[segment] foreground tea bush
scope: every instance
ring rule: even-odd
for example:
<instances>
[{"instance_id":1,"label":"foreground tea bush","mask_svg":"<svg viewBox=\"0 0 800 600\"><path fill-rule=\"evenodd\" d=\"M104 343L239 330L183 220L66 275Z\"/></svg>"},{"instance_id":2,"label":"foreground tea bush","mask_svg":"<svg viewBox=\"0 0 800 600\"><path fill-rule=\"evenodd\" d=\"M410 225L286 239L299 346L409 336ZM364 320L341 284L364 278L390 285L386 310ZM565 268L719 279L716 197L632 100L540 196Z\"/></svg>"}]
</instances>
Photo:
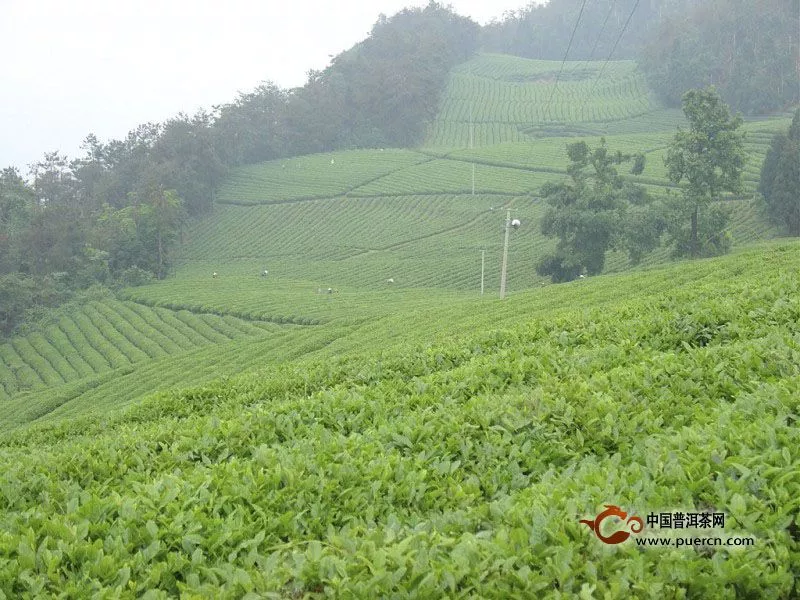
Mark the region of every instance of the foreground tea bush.
<instances>
[{"instance_id":1,"label":"foreground tea bush","mask_svg":"<svg viewBox=\"0 0 800 600\"><path fill-rule=\"evenodd\" d=\"M636 287L619 278L565 289L564 304L604 293L604 309L528 313L525 300L502 305L500 330L478 315L471 333L430 345L402 344L371 354L342 356L324 362L293 364L179 393L159 395L125 412L18 430L0 445L0 595L10 598L43 596L147 598L374 597L793 598L800 569L800 429L800 284L796 273L800 248L794 244L681 268L708 274L681 287L667 288L662 271L639 276ZM754 536L756 545L746 548L645 548L629 543L606 548L577 520L596 513L609 502L639 515L673 509L726 512L726 535Z\"/></svg>"}]
</instances>

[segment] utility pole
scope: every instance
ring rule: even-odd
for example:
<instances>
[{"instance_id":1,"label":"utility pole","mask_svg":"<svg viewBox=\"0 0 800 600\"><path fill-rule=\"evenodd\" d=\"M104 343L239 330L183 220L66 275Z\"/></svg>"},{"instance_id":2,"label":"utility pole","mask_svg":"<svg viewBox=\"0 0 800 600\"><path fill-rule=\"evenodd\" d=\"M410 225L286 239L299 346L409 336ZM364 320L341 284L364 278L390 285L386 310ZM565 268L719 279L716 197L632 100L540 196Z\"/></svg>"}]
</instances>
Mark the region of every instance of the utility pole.
<instances>
[{"instance_id":1,"label":"utility pole","mask_svg":"<svg viewBox=\"0 0 800 600\"><path fill-rule=\"evenodd\" d=\"M484 294L485 269L485 249L481 251L481 296L485 295Z\"/></svg>"},{"instance_id":2,"label":"utility pole","mask_svg":"<svg viewBox=\"0 0 800 600\"><path fill-rule=\"evenodd\" d=\"M474 130L473 123L472 106L472 102L470 99L469 112L469 148L473 150L474 144Z\"/></svg>"},{"instance_id":3,"label":"utility pole","mask_svg":"<svg viewBox=\"0 0 800 600\"><path fill-rule=\"evenodd\" d=\"M469 148L472 149L474 148L474 133L472 109L472 100L470 100L469 111ZM472 166L472 195L475 196L475 164L473 161Z\"/></svg>"},{"instance_id":4,"label":"utility pole","mask_svg":"<svg viewBox=\"0 0 800 600\"><path fill-rule=\"evenodd\" d=\"M505 224L505 232L503 254L501 272L500 295L500 299L504 299L506 290L507 265L508 257L509 236L511 224L511 209L508 209Z\"/></svg>"}]
</instances>

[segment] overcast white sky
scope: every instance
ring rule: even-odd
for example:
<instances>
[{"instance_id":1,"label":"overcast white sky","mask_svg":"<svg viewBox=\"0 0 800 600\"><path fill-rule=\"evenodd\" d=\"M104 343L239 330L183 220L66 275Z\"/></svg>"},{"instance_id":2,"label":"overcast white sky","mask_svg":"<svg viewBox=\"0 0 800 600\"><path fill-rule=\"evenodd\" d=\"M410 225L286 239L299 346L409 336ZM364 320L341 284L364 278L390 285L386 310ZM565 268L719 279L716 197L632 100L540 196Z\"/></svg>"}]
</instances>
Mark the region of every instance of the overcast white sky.
<instances>
[{"instance_id":1,"label":"overcast white sky","mask_svg":"<svg viewBox=\"0 0 800 600\"><path fill-rule=\"evenodd\" d=\"M284 0L280 2L249 0L0 0L0 53L4 62L0 74L0 168L13 164L23 171L46 151L58 150L77 157L81 141L92 131L102 140L121 137L140 123L163 120L181 111L189 113L233 100L239 91L248 91L267 79L285 88L303 85L308 69L324 69L330 58L365 38L380 13L389 16L408 6L424 6L428 0ZM451 0L456 11L481 23L528 4L528 0Z\"/></svg>"}]
</instances>

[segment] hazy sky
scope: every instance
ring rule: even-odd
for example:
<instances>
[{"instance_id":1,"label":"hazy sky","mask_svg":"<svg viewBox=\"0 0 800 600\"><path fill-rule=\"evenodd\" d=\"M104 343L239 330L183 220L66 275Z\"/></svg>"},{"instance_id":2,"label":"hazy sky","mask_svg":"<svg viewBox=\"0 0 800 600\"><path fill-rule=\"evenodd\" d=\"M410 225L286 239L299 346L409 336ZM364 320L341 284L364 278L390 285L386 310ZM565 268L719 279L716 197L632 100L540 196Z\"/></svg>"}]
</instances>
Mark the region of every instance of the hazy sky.
<instances>
[{"instance_id":1,"label":"hazy sky","mask_svg":"<svg viewBox=\"0 0 800 600\"><path fill-rule=\"evenodd\" d=\"M247 91L268 79L285 88L303 85L308 69L324 69L330 58L365 38L380 13L389 16L408 6L424 6L428 0L344 0L337 2L314 0L281 1L221 0L1 0L0 53L4 60L0 80L0 168L13 164L27 173L27 165L49 151L58 150L77 157L81 141L92 131L102 140L122 137L139 123L163 120L181 111L189 113L233 100L239 91ZM481 23L528 4L527 0L452 0L456 11Z\"/></svg>"}]
</instances>

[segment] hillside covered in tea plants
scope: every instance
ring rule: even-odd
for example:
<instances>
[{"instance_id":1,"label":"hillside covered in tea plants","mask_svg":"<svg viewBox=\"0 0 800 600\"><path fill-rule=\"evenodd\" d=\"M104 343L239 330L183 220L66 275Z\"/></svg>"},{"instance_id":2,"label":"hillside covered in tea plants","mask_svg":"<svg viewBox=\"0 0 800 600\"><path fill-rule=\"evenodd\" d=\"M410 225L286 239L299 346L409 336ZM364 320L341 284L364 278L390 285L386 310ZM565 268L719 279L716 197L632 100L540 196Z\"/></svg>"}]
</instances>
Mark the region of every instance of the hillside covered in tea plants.
<instances>
[{"instance_id":1,"label":"hillside covered in tea plants","mask_svg":"<svg viewBox=\"0 0 800 600\"><path fill-rule=\"evenodd\" d=\"M484 301L496 297L500 276L505 218L508 210L523 224L509 239L508 291L513 294L549 283L535 272L538 261L555 247L555 239L541 235L540 222L547 208L540 195L542 185L567 178L567 145L581 139L595 147L604 138L609 150L644 155L644 171L635 176L622 170L622 176L660 198L680 192L668 179L663 157L683 114L659 105L633 62L566 61L558 87L553 87L560 63L481 53L452 70L424 145L407 149L376 148L312 154L237 167L217 186L212 213L194 221L181 235L174 273L164 280L74 301L0 342L0 393L5 409L0 415L0 431L33 420L127 405L152 393L232 375L265 363L276 364L315 351L365 325L394 314L414 314L424 306L455 306L480 297L483 276ZM777 235L754 196L760 169L774 133L789 127L788 115L745 121L744 193L720 201L731 213L729 233L735 249ZM608 252L606 274L666 263L671 252L664 244L635 265L619 249Z\"/></svg>"},{"instance_id":2,"label":"hillside covered in tea plants","mask_svg":"<svg viewBox=\"0 0 800 600\"><path fill-rule=\"evenodd\" d=\"M482 53L452 69L422 144L406 149L376 147L314 153L237 166L214 184L213 204L175 236L169 276L147 282L135 268L128 287L90 290L14 329L0 344L0 599L44 597L185 598L458 597L507 598L795 598L800 567L800 463L797 422L800 393L800 244L778 236L756 195L760 170L774 134L789 128L788 114L745 120L743 189L713 203L729 210L732 255L675 263L665 242L636 263L618 248L609 251L602 274L556 285L536 273L537 264L557 243L540 226L546 210L541 188L569 177L568 145L577 141L644 158L639 175L620 167L620 177L662 200L679 194L663 160L684 114L658 102L633 61L545 61ZM579 520L593 518L608 504L632 514L713 512L725 514L724 538L748 538L748 547L643 547L631 541L608 548ZM124 208L103 217L109 229L158 225ZM505 232L509 238L507 299L497 300Z\"/></svg>"},{"instance_id":3,"label":"hillside covered in tea plants","mask_svg":"<svg viewBox=\"0 0 800 600\"><path fill-rule=\"evenodd\" d=\"M42 596L184 597L414 597L793 598L800 569L798 415L800 388L800 245L775 241L724 257L587 280L515 294L502 304L475 299L454 303L434 299L408 313L371 320L304 357L176 392L158 394L122 412L100 412L18 428L0 441L0 595L7 598ZM600 512L604 504L618 504L637 516L667 510L725 512L725 536L752 536L755 545L744 548L643 548L630 542L609 549L577 521Z\"/></svg>"}]
</instances>

